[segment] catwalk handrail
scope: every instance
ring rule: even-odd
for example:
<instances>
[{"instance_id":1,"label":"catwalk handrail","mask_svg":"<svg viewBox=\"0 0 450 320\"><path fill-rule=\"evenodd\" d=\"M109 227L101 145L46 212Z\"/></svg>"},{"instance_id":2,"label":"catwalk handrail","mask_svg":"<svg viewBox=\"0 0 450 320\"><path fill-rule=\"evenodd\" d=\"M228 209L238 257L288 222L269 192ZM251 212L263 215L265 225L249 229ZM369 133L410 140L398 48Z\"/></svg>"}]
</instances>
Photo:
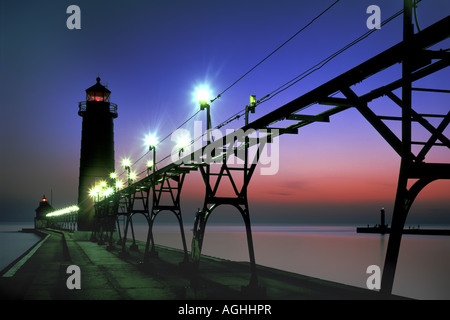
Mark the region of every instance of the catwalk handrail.
<instances>
[{"instance_id":1,"label":"catwalk handrail","mask_svg":"<svg viewBox=\"0 0 450 320\"><path fill-rule=\"evenodd\" d=\"M110 106L109 107L109 112L115 116L117 117L118 113L118 111L117 113L118 108L117 104L110 102L108 102ZM87 102L85 101L81 101L77 104L79 105L79 109L78 113L81 114L85 112L86 112Z\"/></svg>"}]
</instances>

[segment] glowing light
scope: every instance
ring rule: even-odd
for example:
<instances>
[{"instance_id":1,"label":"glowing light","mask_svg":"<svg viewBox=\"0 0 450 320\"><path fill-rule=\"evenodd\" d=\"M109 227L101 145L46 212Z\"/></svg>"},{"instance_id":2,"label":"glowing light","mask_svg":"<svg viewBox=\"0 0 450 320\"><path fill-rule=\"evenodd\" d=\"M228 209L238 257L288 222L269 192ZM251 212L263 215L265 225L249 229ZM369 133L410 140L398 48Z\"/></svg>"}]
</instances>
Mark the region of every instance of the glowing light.
<instances>
[{"instance_id":1,"label":"glowing light","mask_svg":"<svg viewBox=\"0 0 450 320\"><path fill-rule=\"evenodd\" d=\"M255 95L251 95L250 98L250 107L254 107L256 104L256 97Z\"/></svg>"},{"instance_id":2,"label":"glowing light","mask_svg":"<svg viewBox=\"0 0 450 320\"><path fill-rule=\"evenodd\" d=\"M95 187L89 190L89 195L93 198L97 197L99 195L100 191L101 190L97 187Z\"/></svg>"},{"instance_id":3,"label":"glowing light","mask_svg":"<svg viewBox=\"0 0 450 320\"><path fill-rule=\"evenodd\" d=\"M113 173L110 173L110 178L112 179L116 179L117 178L117 174L115 172L111 172Z\"/></svg>"},{"instance_id":4,"label":"glowing light","mask_svg":"<svg viewBox=\"0 0 450 320\"><path fill-rule=\"evenodd\" d=\"M46 217L51 217L58 216L71 213L76 212L79 210L79 207L75 205L66 208L54 211L47 214Z\"/></svg>"},{"instance_id":5,"label":"glowing light","mask_svg":"<svg viewBox=\"0 0 450 320\"><path fill-rule=\"evenodd\" d=\"M148 160L147 163L147 167L149 168L153 167L153 163L154 165L153 160Z\"/></svg>"},{"instance_id":6,"label":"glowing light","mask_svg":"<svg viewBox=\"0 0 450 320\"><path fill-rule=\"evenodd\" d=\"M123 188L123 182L119 180L117 181L116 182L116 189L120 189Z\"/></svg>"},{"instance_id":7,"label":"glowing light","mask_svg":"<svg viewBox=\"0 0 450 320\"><path fill-rule=\"evenodd\" d=\"M208 89L204 88L199 88L196 93L196 97L197 101L199 101L200 104L206 104L209 102L210 98L210 94Z\"/></svg>"},{"instance_id":8,"label":"glowing light","mask_svg":"<svg viewBox=\"0 0 450 320\"><path fill-rule=\"evenodd\" d=\"M112 187L108 187L108 188L104 190L103 195L106 197L108 197L114 193L114 191Z\"/></svg>"},{"instance_id":9,"label":"glowing light","mask_svg":"<svg viewBox=\"0 0 450 320\"><path fill-rule=\"evenodd\" d=\"M88 99L88 101L104 101L104 97L102 96L89 96Z\"/></svg>"},{"instance_id":10,"label":"glowing light","mask_svg":"<svg viewBox=\"0 0 450 320\"><path fill-rule=\"evenodd\" d=\"M101 181L100 184L101 187L104 188L108 185L107 184L106 181Z\"/></svg>"},{"instance_id":11,"label":"glowing light","mask_svg":"<svg viewBox=\"0 0 450 320\"><path fill-rule=\"evenodd\" d=\"M134 171L130 172L129 178L130 180L134 180L138 177L137 176L136 172L132 172Z\"/></svg>"},{"instance_id":12,"label":"glowing light","mask_svg":"<svg viewBox=\"0 0 450 320\"><path fill-rule=\"evenodd\" d=\"M158 140L155 136L150 134L151 135L147 135L145 139L145 145L148 147L154 147L158 144Z\"/></svg>"},{"instance_id":13,"label":"glowing light","mask_svg":"<svg viewBox=\"0 0 450 320\"><path fill-rule=\"evenodd\" d=\"M190 145L191 144L191 140L189 135L178 135L176 139L176 146L178 149L182 149Z\"/></svg>"},{"instance_id":14,"label":"glowing light","mask_svg":"<svg viewBox=\"0 0 450 320\"><path fill-rule=\"evenodd\" d=\"M129 158L126 158L122 160L122 164L125 168L129 168L131 166L131 162Z\"/></svg>"}]
</instances>

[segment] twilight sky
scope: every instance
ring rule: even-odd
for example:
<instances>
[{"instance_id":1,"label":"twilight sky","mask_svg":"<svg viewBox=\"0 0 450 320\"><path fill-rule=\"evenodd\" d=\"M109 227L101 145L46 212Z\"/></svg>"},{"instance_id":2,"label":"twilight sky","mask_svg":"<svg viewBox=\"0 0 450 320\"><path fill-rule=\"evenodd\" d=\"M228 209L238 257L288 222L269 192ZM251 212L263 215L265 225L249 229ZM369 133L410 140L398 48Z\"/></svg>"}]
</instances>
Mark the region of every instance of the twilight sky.
<instances>
[{"instance_id":1,"label":"twilight sky","mask_svg":"<svg viewBox=\"0 0 450 320\"><path fill-rule=\"evenodd\" d=\"M306 1L298 0L262 0L80 1L0 1L0 93L1 99L0 136L2 148L0 155L0 221L32 221L41 196L52 194L55 209L76 204L82 119L77 114L79 101L85 100L85 89L94 84L98 75L112 92L111 101L117 104L119 116L115 121L115 151L117 172L121 172L121 158L130 157L134 162L147 151L142 138L152 132L162 140L199 109L192 96L195 88L206 84L216 96L333 3L333 0ZM250 185L249 198L252 220L256 223L297 224L320 223L377 223L380 208L385 206L389 224L395 196L400 158L367 121L353 108L331 118L331 123L317 123L301 129L298 135L280 137L279 171L274 175L261 175L258 170ZM244 108L252 93L259 99L367 32L367 6L374 4L380 6L382 21L402 9L403 0L342 0L214 102L211 106L213 127ZM316 72L257 108L251 119L255 119L309 91L399 42L402 38L402 20L400 16L328 63ZM429 185L418 197L410 212L407 224L450 223L450 182L441 180ZM196 208L202 207L204 190L199 172L187 177L182 199L186 224L192 222ZM450 13L450 2L442 0L422 0L417 11L419 26L422 30ZM413 104L430 113L448 113L448 94L414 94ZM355 87L358 94L398 79L400 66ZM449 70L444 70L420 82L421 86L448 89ZM73 3L81 8L81 30L68 30L66 8ZM211 221L240 220L239 213L221 207L211 216ZM375 111L397 115L400 109L386 99L378 99L369 106L378 106ZM426 161L449 162L450 150L440 148L430 154ZM174 146L169 137L158 149L158 159L168 155ZM193 130L193 120L203 121L206 115L202 111L183 128ZM241 119L223 128L236 129L244 124ZM428 137L418 130L412 133L419 141ZM304 114L316 114L322 110L311 107ZM140 172L145 164L145 157L135 169ZM444 50L450 47L449 39L441 45Z\"/></svg>"}]
</instances>

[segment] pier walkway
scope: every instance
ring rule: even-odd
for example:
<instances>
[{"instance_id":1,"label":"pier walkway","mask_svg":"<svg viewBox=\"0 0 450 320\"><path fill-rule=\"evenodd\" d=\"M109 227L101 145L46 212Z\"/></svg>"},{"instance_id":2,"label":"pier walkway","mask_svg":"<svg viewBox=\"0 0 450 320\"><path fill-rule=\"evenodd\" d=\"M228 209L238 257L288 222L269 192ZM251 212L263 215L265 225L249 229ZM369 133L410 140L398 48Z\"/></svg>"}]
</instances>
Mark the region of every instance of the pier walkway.
<instances>
[{"instance_id":1,"label":"pier walkway","mask_svg":"<svg viewBox=\"0 0 450 320\"><path fill-rule=\"evenodd\" d=\"M189 264L182 264L183 251L159 246L157 250L158 256L151 259L151 264L141 264L145 243L138 243L139 251L132 251L124 257L120 255L120 246L108 251L105 246L94 242L75 240L73 233L53 230L43 230L44 236L41 245L34 253L18 261L20 268L12 266L0 276L0 296L2 300L170 300L228 300L251 299L286 300L309 299L400 299L396 296L381 296L378 292L291 273L257 265L259 285L265 289L255 295L242 294L241 288L248 284L250 275L248 262L234 262L205 256L201 258L195 288L192 284L192 275L189 271ZM68 289L66 282L71 275L67 270L68 265L77 265L80 269L81 289Z\"/></svg>"}]
</instances>

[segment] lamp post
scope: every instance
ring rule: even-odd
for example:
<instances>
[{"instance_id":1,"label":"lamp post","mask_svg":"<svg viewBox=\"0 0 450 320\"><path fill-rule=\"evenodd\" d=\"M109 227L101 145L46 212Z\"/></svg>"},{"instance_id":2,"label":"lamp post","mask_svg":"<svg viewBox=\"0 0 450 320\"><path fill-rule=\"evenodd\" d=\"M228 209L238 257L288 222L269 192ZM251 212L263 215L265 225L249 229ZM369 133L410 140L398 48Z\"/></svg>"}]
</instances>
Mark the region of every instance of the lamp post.
<instances>
[{"instance_id":1,"label":"lamp post","mask_svg":"<svg viewBox=\"0 0 450 320\"><path fill-rule=\"evenodd\" d=\"M131 171L129 175L129 186L132 182L133 181L137 179L137 175L135 171Z\"/></svg>"},{"instance_id":2,"label":"lamp post","mask_svg":"<svg viewBox=\"0 0 450 320\"><path fill-rule=\"evenodd\" d=\"M151 175L150 174L150 172L154 166L153 160L148 160L147 163L147 176ZM153 171L154 173L154 168Z\"/></svg>"},{"instance_id":3,"label":"lamp post","mask_svg":"<svg viewBox=\"0 0 450 320\"><path fill-rule=\"evenodd\" d=\"M106 187L107 189L107 185L106 181L101 181L100 184L100 193L104 200L106 198L105 193Z\"/></svg>"},{"instance_id":4,"label":"lamp post","mask_svg":"<svg viewBox=\"0 0 450 320\"><path fill-rule=\"evenodd\" d=\"M255 113L256 102L256 98L255 94L250 96L250 101L249 105L246 106L245 113L245 126L247 126L249 122L249 113ZM244 142L245 144L245 149L244 168L244 172L245 178L247 178L248 170L248 151L249 139L247 135Z\"/></svg>"},{"instance_id":5,"label":"lamp post","mask_svg":"<svg viewBox=\"0 0 450 320\"><path fill-rule=\"evenodd\" d=\"M185 148L191 145L191 139L189 135L179 135L176 140L176 149L178 149L178 157L181 159L182 154L185 150Z\"/></svg>"},{"instance_id":6,"label":"lamp post","mask_svg":"<svg viewBox=\"0 0 450 320\"><path fill-rule=\"evenodd\" d=\"M100 191L98 186L93 186L89 191L89 197L90 195L94 203L94 208L96 208L98 203L100 199L99 200L100 195ZM94 222L93 227L94 225L93 231L94 231L92 235L91 236L91 240L95 242L97 242L97 228L96 224L97 216L97 211L95 210Z\"/></svg>"},{"instance_id":7,"label":"lamp post","mask_svg":"<svg viewBox=\"0 0 450 320\"><path fill-rule=\"evenodd\" d=\"M149 160L147 163L147 175L151 174L150 173L150 169L152 169L154 175L155 171L156 163L156 150L157 140L154 136L150 135L146 137L146 142L149 151L152 151L152 160Z\"/></svg>"},{"instance_id":8,"label":"lamp post","mask_svg":"<svg viewBox=\"0 0 450 320\"><path fill-rule=\"evenodd\" d=\"M200 110L205 110L206 108L207 118L207 143L208 145L211 141L211 122L210 109L210 105L209 98L210 100L210 95L207 89L199 89L197 92L197 98L200 105Z\"/></svg>"},{"instance_id":9,"label":"lamp post","mask_svg":"<svg viewBox=\"0 0 450 320\"><path fill-rule=\"evenodd\" d=\"M113 190L114 194L117 190L116 186L117 174L115 172L111 172L113 173L110 173L110 178L112 182Z\"/></svg>"},{"instance_id":10,"label":"lamp post","mask_svg":"<svg viewBox=\"0 0 450 320\"><path fill-rule=\"evenodd\" d=\"M128 187L131 183L130 174L131 164L130 160L127 158L126 158L122 160L122 164L127 171Z\"/></svg>"},{"instance_id":11,"label":"lamp post","mask_svg":"<svg viewBox=\"0 0 450 320\"><path fill-rule=\"evenodd\" d=\"M249 105L246 106L245 117L245 125L248 125L249 121L249 112L254 113L255 113L256 101L256 97L255 95L251 95L250 97L250 101Z\"/></svg>"}]
</instances>

